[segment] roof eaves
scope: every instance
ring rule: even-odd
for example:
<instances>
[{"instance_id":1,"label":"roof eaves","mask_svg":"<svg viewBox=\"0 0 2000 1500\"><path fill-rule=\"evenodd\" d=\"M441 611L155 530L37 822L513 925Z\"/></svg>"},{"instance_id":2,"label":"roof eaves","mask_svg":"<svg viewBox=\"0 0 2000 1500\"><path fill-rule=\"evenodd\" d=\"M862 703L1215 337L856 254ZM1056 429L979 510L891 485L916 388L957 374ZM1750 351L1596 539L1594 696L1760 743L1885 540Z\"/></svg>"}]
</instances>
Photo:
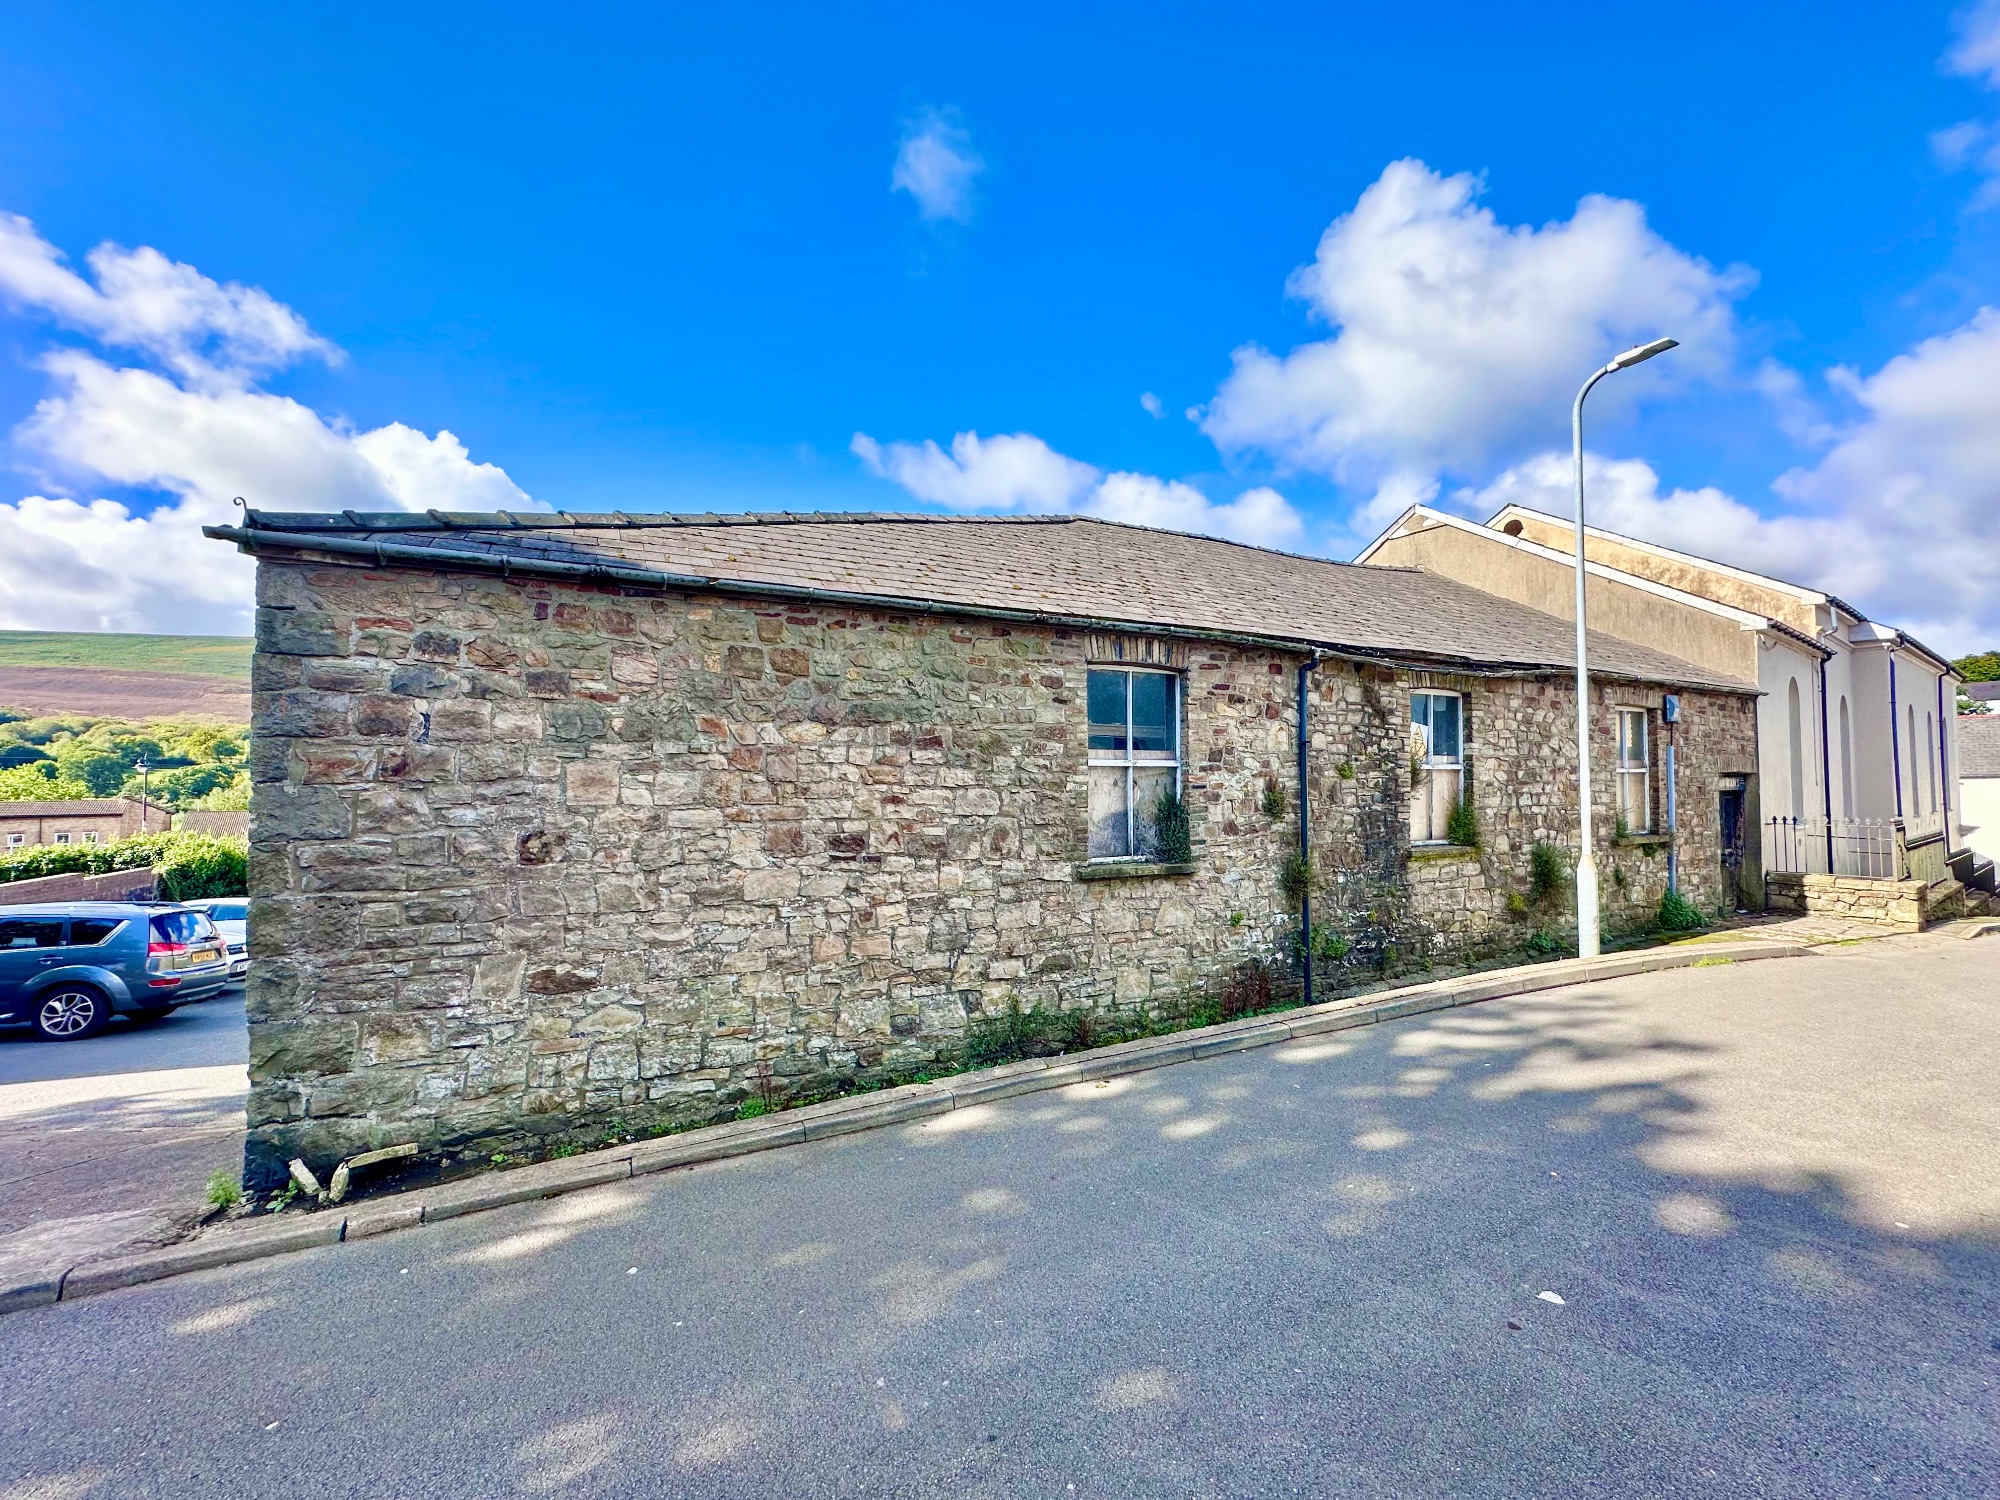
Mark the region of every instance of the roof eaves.
<instances>
[{"instance_id":1,"label":"roof eaves","mask_svg":"<svg viewBox=\"0 0 2000 1500\"><path fill-rule=\"evenodd\" d=\"M650 589L694 590L743 596L819 600L851 607L881 608L1050 624L1073 629L1154 630L1187 637L1293 652L1311 652L1414 669L1486 676L1548 676L1573 671L1571 663L1480 658L1382 648L1332 639L1220 630L1166 619L1097 616L822 588L808 585L675 573L607 561L586 564L525 554L474 552L312 531L265 530L254 527L210 526L203 535L232 543L252 554L271 549L357 558L386 567L391 561L511 576L538 576ZM1677 684L1728 693L1756 694L1756 687L1691 671L1656 675L1598 668L1593 674L1606 679Z\"/></svg>"}]
</instances>

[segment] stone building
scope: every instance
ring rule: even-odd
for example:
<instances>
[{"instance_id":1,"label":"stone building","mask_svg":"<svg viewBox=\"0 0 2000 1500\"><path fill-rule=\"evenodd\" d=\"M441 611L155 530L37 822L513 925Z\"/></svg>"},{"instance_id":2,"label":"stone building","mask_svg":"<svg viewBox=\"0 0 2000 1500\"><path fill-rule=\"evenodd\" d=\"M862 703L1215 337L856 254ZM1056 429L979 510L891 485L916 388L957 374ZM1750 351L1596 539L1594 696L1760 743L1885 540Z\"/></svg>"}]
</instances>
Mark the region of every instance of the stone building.
<instances>
[{"instance_id":1,"label":"stone building","mask_svg":"<svg viewBox=\"0 0 2000 1500\"><path fill-rule=\"evenodd\" d=\"M1862 874L1894 819L1911 847L1947 857L1958 848L1959 760L1953 705L1959 680L1947 660L1906 632L1869 618L1835 595L1586 526L1585 553L1591 626L1609 635L1646 643L1759 687L1760 802L1731 794L1732 816L1746 823L1741 870L1744 905L1763 906L1762 864L1787 873ZM1482 524L1420 505L1409 508L1360 554L1358 562L1419 567L1536 608L1569 608L1575 587L1573 522L1510 504ZM1884 824L1872 838L1855 822Z\"/></svg>"},{"instance_id":2,"label":"stone building","mask_svg":"<svg viewBox=\"0 0 2000 1500\"><path fill-rule=\"evenodd\" d=\"M1353 964L1450 960L1563 928L1561 901L1533 902L1532 849L1574 846L1574 723L1568 622L1422 571L1347 565L1087 519L830 516L296 515L251 511L242 526L210 530L259 557L253 736L250 1177L269 1182L293 1153L316 1165L366 1145L413 1140L434 1153L524 1149L603 1128L715 1117L754 1091L810 1092L861 1071L915 1068L962 1043L970 1020L1016 1004L1100 1010L1172 1003L1255 959L1295 964L1299 919L1286 880L1306 793L1319 946ZM1711 908L1724 899L1712 787L1755 772L1755 684L1608 636L1592 644L1607 928L1648 920L1661 895L1670 840L1688 897ZM1683 818L1668 831L1661 745L1675 741Z\"/></svg>"}]
</instances>

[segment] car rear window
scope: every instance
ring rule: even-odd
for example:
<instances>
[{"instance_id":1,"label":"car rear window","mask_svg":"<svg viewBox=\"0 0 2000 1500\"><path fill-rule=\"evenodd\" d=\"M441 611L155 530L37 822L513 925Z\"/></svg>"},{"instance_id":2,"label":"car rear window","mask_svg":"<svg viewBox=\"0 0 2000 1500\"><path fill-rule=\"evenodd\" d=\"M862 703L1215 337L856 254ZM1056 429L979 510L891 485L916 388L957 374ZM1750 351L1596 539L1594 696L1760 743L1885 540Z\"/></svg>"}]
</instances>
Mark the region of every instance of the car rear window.
<instances>
[{"instance_id":1,"label":"car rear window","mask_svg":"<svg viewBox=\"0 0 2000 1500\"><path fill-rule=\"evenodd\" d=\"M179 911L155 915L151 920L152 929L157 939L164 942L189 943L215 936L213 925L204 914L192 911Z\"/></svg>"},{"instance_id":2,"label":"car rear window","mask_svg":"<svg viewBox=\"0 0 2000 1500\"><path fill-rule=\"evenodd\" d=\"M56 947L63 944L65 919L60 917L38 917L0 917L0 949Z\"/></svg>"},{"instance_id":3,"label":"car rear window","mask_svg":"<svg viewBox=\"0 0 2000 1500\"><path fill-rule=\"evenodd\" d=\"M124 925L124 918L81 918L72 920L69 941L70 946L93 946L105 941Z\"/></svg>"}]
</instances>

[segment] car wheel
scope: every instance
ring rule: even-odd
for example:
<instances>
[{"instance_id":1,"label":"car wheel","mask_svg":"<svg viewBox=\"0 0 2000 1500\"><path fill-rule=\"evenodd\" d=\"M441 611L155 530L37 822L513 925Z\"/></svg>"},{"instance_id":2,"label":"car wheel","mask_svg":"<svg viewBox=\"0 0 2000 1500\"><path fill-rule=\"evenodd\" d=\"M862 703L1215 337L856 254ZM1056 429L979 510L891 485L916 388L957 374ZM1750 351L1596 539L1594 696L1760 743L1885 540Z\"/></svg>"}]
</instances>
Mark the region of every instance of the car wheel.
<instances>
[{"instance_id":1,"label":"car wheel","mask_svg":"<svg viewBox=\"0 0 2000 1500\"><path fill-rule=\"evenodd\" d=\"M162 1020L172 1013L173 1006L143 1006L128 1013L128 1020L135 1025L149 1025Z\"/></svg>"},{"instance_id":2,"label":"car wheel","mask_svg":"<svg viewBox=\"0 0 2000 1500\"><path fill-rule=\"evenodd\" d=\"M109 1018L110 1008L104 997L96 991L82 986L56 986L37 998L33 1024L39 1036L49 1040L64 1041L81 1039L101 1030Z\"/></svg>"}]
</instances>

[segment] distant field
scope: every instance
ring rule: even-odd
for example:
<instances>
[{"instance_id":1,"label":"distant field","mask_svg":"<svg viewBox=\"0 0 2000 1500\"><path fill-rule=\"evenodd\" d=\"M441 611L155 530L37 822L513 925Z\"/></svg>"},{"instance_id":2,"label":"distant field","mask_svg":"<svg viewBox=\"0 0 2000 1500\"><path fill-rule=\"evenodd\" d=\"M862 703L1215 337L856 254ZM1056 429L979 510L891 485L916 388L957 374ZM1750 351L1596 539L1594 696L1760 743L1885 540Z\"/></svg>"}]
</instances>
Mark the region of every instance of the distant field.
<instances>
[{"instance_id":1,"label":"distant field","mask_svg":"<svg viewBox=\"0 0 2000 1500\"><path fill-rule=\"evenodd\" d=\"M90 668L236 679L247 684L253 643L250 638L97 633L0 631L0 667Z\"/></svg>"}]
</instances>

